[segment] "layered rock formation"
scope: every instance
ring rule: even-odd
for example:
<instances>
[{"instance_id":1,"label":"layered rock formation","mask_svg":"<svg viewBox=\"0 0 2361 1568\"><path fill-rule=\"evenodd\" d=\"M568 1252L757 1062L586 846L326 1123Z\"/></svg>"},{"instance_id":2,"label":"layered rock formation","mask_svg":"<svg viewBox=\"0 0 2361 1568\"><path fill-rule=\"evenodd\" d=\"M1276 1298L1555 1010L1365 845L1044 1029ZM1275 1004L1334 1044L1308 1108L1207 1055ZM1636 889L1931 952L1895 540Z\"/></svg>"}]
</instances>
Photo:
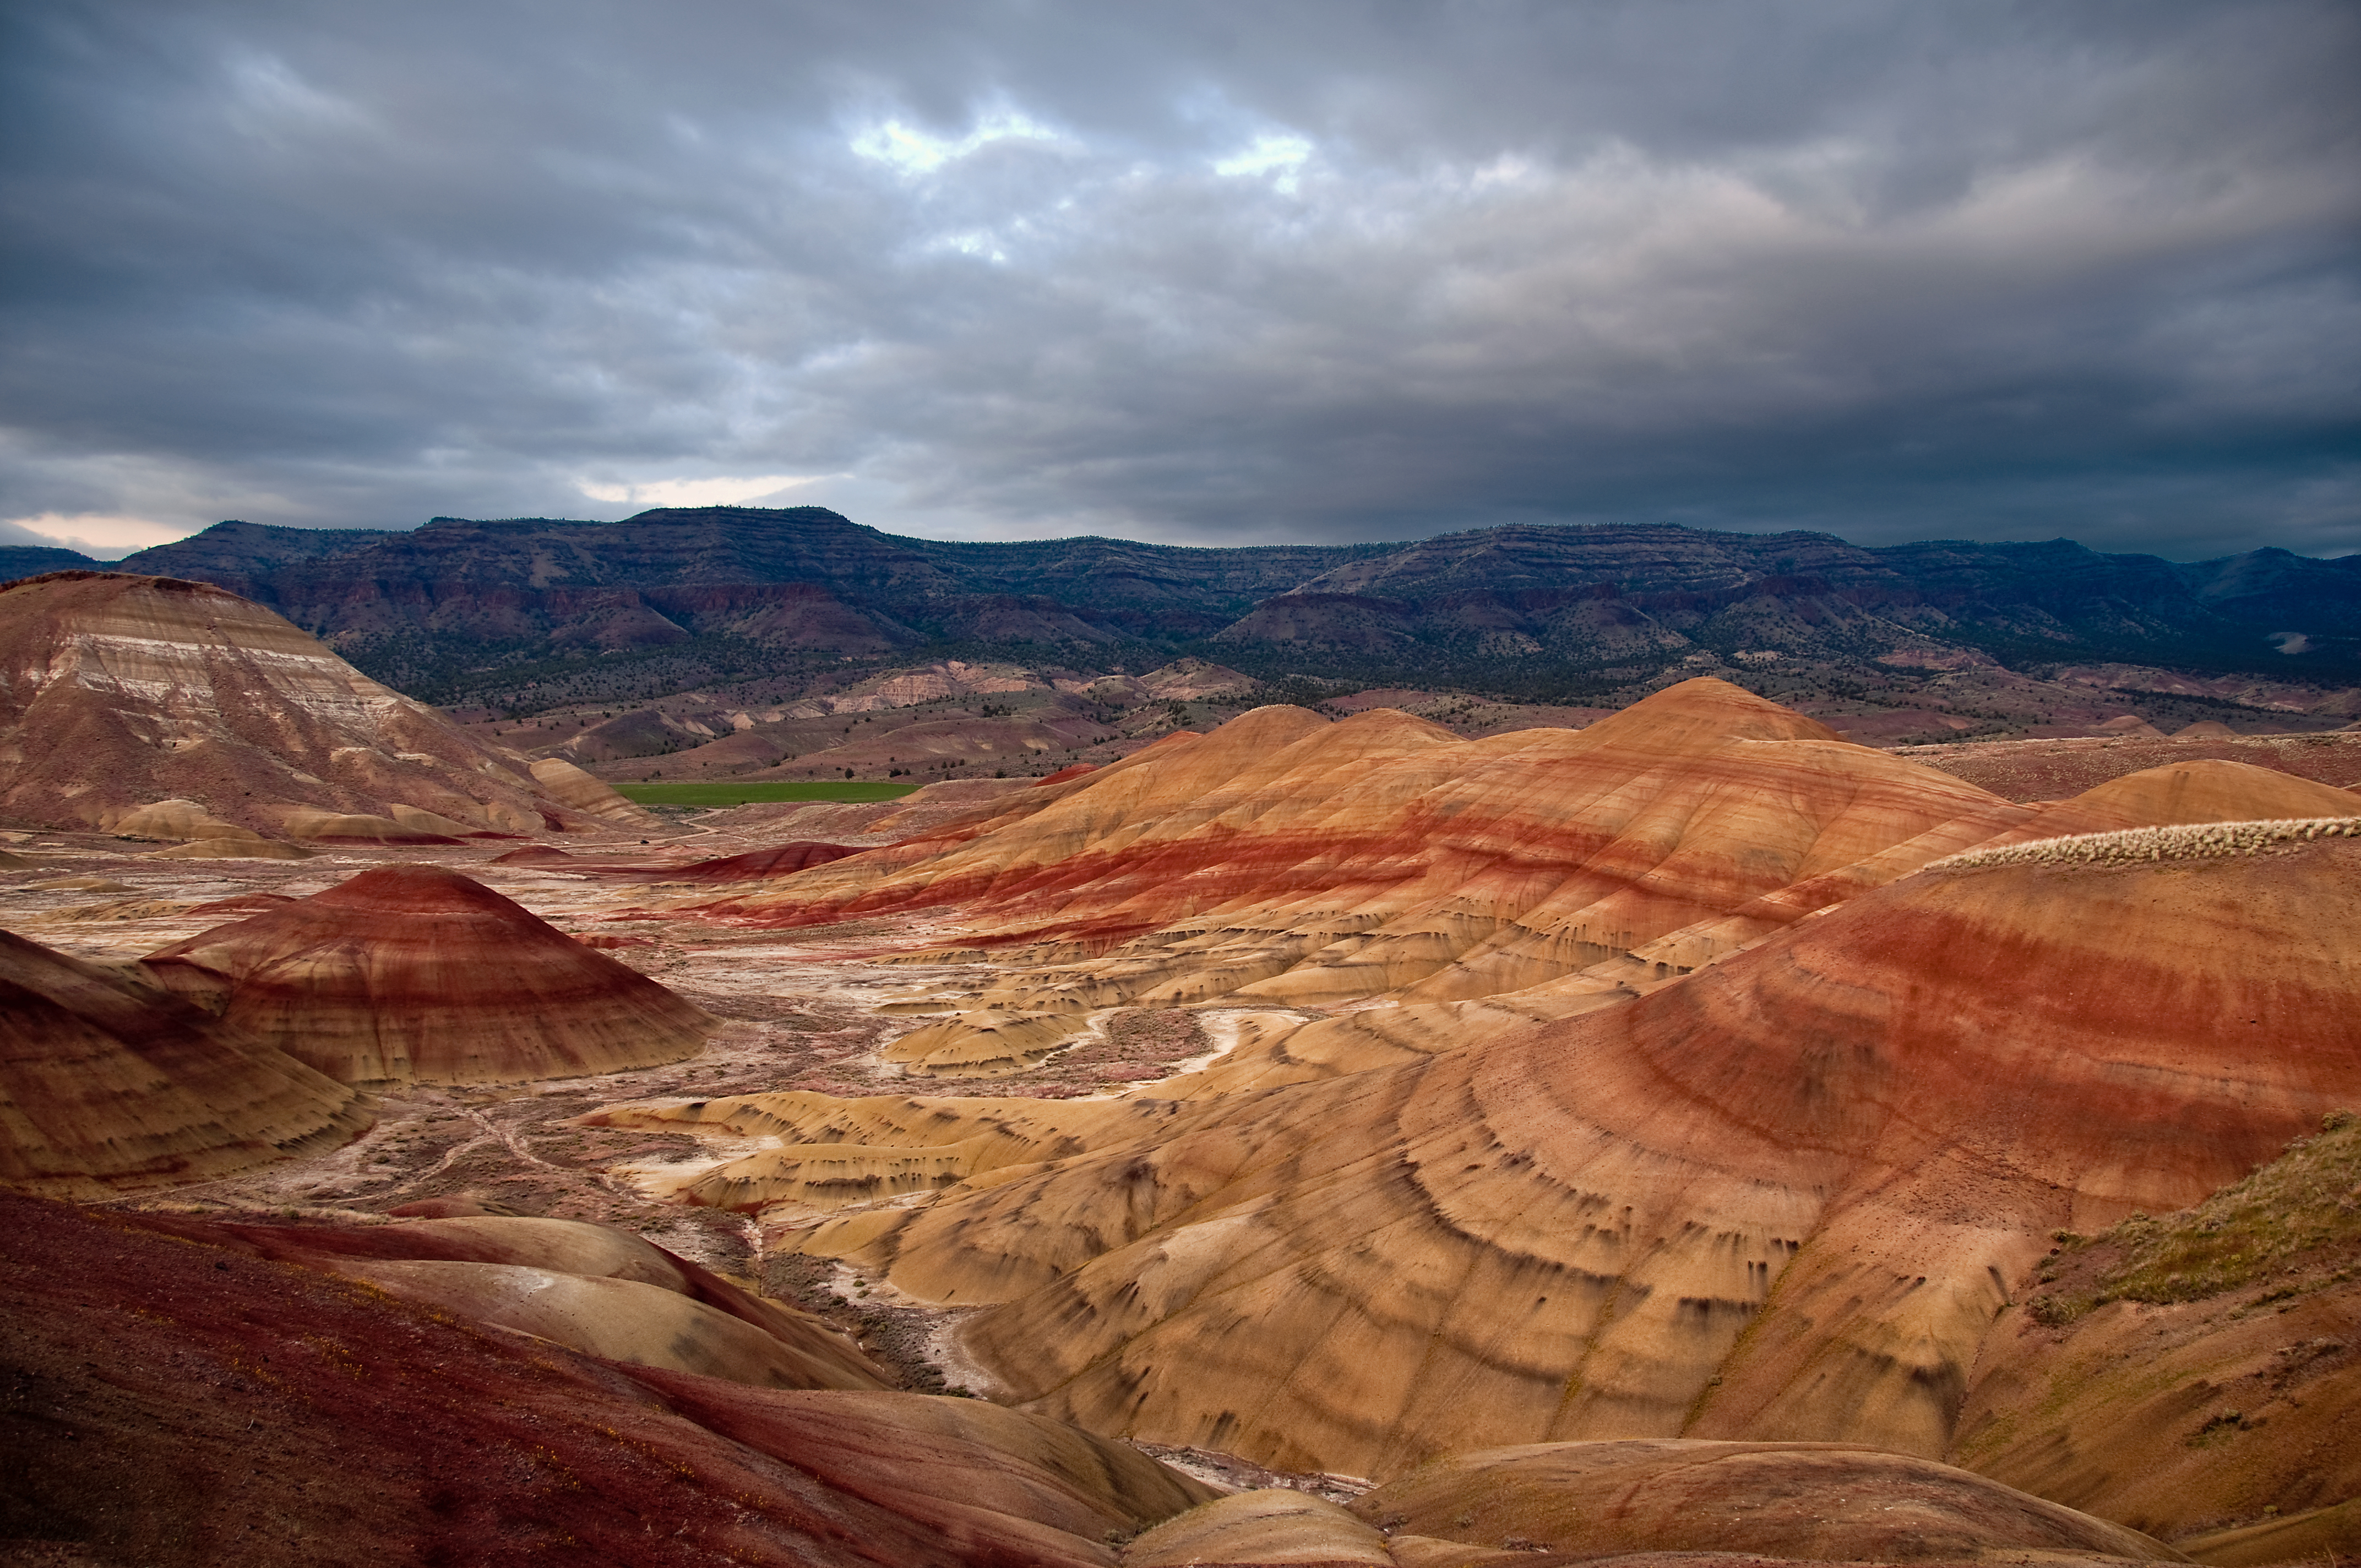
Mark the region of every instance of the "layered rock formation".
<instances>
[{"instance_id":1,"label":"layered rock formation","mask_svg":"<svg viewBox=\"0 0 2361 1568\"><path fill-rule=\"evenodd\" d=\"M698 1050L711 1020L661 985L562 933L510 900L452 871L425 863L373 867L335 888L158 949L143 964L159 983L215 1008L225 1021L343 1082L507 1082L613 1071L679 1059Z\"/></svg>"},{"instance_id":2,"label":"layered rock formation","mask_svg":"<svg viewBox=\"0 0 2361 1568\"><path fill-rule=\"evenodd\" d=\"M89 1198L216 1178L292 1155L335 1146L365 1131L372 1120L349 1087L166 994L140 990L114 972L0 931L0 1184L52 1196Z\"/></svg>"},{"instance_id":3,"label":"layered rock formation","mask_svg":"<svg viewBox=\"0 0 2361 1568\"><path fill-rule=\"evenodd\" d=\"M928 1299L1002 1303L968 1338L1017 1397L1100 1429L1227 1448L1292 1467L1384 1473L1436 1453L1512 1440L1647 1435L1809 1437L1943 1454L1979 1343L2058 1229L2189 1204L2361 1091L2361 987L2344 938L2361 916L2361 842L2297 826L2251 855L2223 829L2191 828L2187 855L2092 861L2060 852L1918 872L1628 1004L1498 1036L1470 1035L1433 1056L1320 1082L1174 1102L1128 1127L1091 1109L1032 1105L1026 1114L1088 1147L1060 1159L1053 1136L1033 1135L1049 1165L951 1190L929 1207L855 1213L808 1234L806 1249L857 1258ZM867 1139L892 1147L950 1144L981 1132L993 1102L916 1102ZM847 1135L818 1097L773 1109L796 1139Z\"/></svg>"},{"instance_id":4,"label":"layered rock formation","mask_svg":"<svg viewBox=\"0 0 2361 1568\"><path fill-rule=\"evenodd\" d=\"M401 812L423 812L468 832L533 833L598 827L603 819L529 776L521 759L482 747L434 710L369 679L277 614L210 585L126 575L65 572L0 587L0 813L34 825L212 839L228 828L264 837L342 836L337 821L366 817L382 825L358 836L381 839L404 836ZM620 799L597 785L603 802Z\"/></svg>"},{"instance_id":5,"label":"layered rock formation","mask_svg":"<svg viewBox=\"0 0 2361 1568\"><path fill-rule=\"evenodd\" d=\"M786 926L956 904L974 945L1030 968L982 1000L1012 1013L1198 1001L1219 995L1324 1004L1384 994L1444 1000L1511 991L1575 972L1686 926L1957 823L1927 854L1962 846L2024 815L1970 784L1839 741L1820 725L1716 679L1685 682L1584 731L1528 730L1470 742L1393 710L1375 709L1334 725L1301 708L1259 708L1203 737L1181 735L1067 784L1038 789L991 814L712 907L730 918ZM1049 952L1102 955L1061 969L1039 965Z\"/></svg>"}]
</instances>

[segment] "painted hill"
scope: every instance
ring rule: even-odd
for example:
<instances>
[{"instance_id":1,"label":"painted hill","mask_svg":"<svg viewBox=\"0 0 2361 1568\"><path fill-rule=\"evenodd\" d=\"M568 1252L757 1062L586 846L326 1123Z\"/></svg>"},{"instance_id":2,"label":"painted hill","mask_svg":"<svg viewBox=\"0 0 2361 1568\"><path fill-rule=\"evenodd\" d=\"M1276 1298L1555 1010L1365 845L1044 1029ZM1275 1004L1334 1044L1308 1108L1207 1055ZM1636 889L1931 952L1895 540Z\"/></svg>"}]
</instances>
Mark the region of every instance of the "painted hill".
<instances>
[{"instance_id":1,"label":"painted hill","mask_svg":"<svg viewBox=\"0 0 2361 1568\"><path fill-rule=\"evenodd\" d=\"M609 823L535 780L520 758L486 749L432 709L366 677L277 614L209 585L125 574L62 573L0 587L0 812L23 824L112 830L158 802L191 808L204 821L269 837L448 838L457 833L588 829ZM161 817L126 828L171 836ZM591 781L601 801L636 810Z\"/></svg>"},{"instance_id":2,"label":"painted hill","mask_svg":"<svg viewBox=\"0 0 2361 1568\"><path fill-rule=\"evenodd\" d=\"M484 1082L578 1076L680 1059L698 1051L711 1019L664 988L556 929L501 895L439 865L393 864L373 867L336 887L158 949L142 965L163 986L216 1007L225 1021L344 1082Z\"/></svg>"},{"instance_id":3,"label":"painted hill","mask_svg":"<svg viewBox=\"0 0 2361 1568\"><path fill-rule=\"evenodd\" d=\"M1178 735L1115 764L1022 795L921 837L705 905L731 921L788 927L903 911L956 909L967 955L992 954L999 979L975 994L976 1007L1004 1014L1074 1015L1110 1005L1196 1003L1221 997L1274 1005L1329 1005L1377 997L1440 1002L1517 992L1570 977L1884 853L1902 855L1877 880L1981 839L2031 815L1957 779L1839 741L1816 722L1715 679L1684 682L1585 730L1525 730L1470 742L1392 709L1372 709L1337 723L1292 707L1257 709L1202 737Z\"/></svg>"},{"instance_id":4,"label":"painted hill","mask_svg":"<svg viewBox=\"0 0 2361 1568\"><path fill-rule=\"evenodd\" d=\"M1946 855L1983 844L2177 823L2350 815L2349 794L2267 768L2209 759L2147 771L2046 807L2010 804L1950 776L1836 740L1816 722L1713 678L1681 683L1582 731L1525 730L1470 742L1389 709L1331 724L1300 708L1257 709L1203 737L1177 735L1114 766L1027 791L901 843L694 907L735 923L787 927L924 910L952 913L962 941L933 956L993 959L974 991L938 993L942 1011L964 1014L917 1036L914 1072L1019 1071L1072 1037L1090 1011L1120 1005L1242 1004L1325 1008L1382 1000L1403 1004L1317 1025L1286 1047L1300 1070L1311 1046L1358 1059L1443 1047L1457 1029L1570 1014L1628 999ZM1465 1006L1492 997L1510 1011Z\"/></svg>"},{"instance_id":5,"label":"painted hill","mask_svg":"<svg viewBox=\"0 0 2361 1568\"><path fill-rule=\"evenodd\" d=\"M50 1196L85 1198L209 1179L299 1153L335 1146L364 1132L372 1121L350 1088L165 994L140 992L116 973L0 931L0 1184Z\"/></svg>"},{"instance_id":6,"label":"painted hill","mask_svg":"<svg viewBox=\"0 0 2361 1568\"><path fill-rule=\"evenodd\" d=\"M2193 1203L2361 1091L2361 985L2342 937L2361 915L2361 842L2294 834L2275 851L2096 864L2061 858L1919 872L1632 1003L1331 1080L1180 1103L1147 1122L1026 1102L1050 1165L1003 1174L908 1212L852 1213L809 1233L806 1249L857 1257L926 1299L997 1304L965 1341L1020 1398L1101 1431L1225 1448L1291 1467L1384 1475L1440 1453L1510 1440L1646 1436L1816 1438L1943 1455L1980 1343L2050 1246L2048 1233ZM916 1102L862 1141L943 1146L984 1131L994 1102ZM780 1102L767 1113L791 1130L826 1122L826 1104ZM733 1108L715 1102L696 1114L728 1125ZM1093 1146L1055 1159L1057 1135Z\"/></svg>"},{"instance_id":7,"label":"painted hill","mask_svg":"<svg viewBox=\"0 0 2361 1568\"><path fill-rule=\"evenodd\" d=\"M724 1563L767 1568L1117 1568L1117 1541L1210 1497L1211 1489L1124 1446L983 1401L862 1389L779 1389L597 1356L270 1258L248 1231L180 1216L88 1213L0 1191L0 1319L12 1325L5 1357L16 1387L40 1389L42 1405L0 1428L12 1545L27 1561L221 1563L282 1568L346 1562L590 1563L677 1568Z\"/></svg>"}]
</instances>

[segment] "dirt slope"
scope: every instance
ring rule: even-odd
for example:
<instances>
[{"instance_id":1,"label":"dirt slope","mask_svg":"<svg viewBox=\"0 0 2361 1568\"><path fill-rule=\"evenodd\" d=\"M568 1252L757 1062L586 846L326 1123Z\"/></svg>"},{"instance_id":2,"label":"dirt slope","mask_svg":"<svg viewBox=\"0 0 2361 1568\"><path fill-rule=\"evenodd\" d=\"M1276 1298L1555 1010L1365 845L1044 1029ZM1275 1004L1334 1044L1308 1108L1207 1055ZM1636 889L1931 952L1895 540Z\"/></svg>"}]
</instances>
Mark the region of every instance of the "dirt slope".
<instances>
[{"instance_id":1,"label":"dirt slope","mask_svg":"<svg viewBox=\"0 0 2361 1568\"><path fill-rule=\"evenodd\" d=\"M25 824L112 830L120 817L158 801L190 801L220 821L271 836L320 836L305 824L323 816L375 818L367 838L401 835L401 810L423 811L467 831L526 833L598 827L599 819L538 784L519 757L483 747L435 711L368 678L278 614L214 587L167 578L70 571L0 587L0 811Z\"/></svg>"}]
</instances>

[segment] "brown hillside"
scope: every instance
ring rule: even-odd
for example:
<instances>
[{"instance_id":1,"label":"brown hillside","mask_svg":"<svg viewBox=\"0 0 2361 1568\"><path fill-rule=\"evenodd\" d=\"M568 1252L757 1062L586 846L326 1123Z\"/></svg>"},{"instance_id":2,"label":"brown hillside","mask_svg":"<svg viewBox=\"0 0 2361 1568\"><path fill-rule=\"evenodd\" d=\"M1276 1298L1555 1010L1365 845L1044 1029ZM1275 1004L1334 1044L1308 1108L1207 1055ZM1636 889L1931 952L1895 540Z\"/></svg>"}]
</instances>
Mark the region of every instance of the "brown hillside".
<instances>
[{"instance_id":1,"label":"brown hillside","mask_svg":"<svg viewBox=\"0 0 2361 1568\"><path fill-rule=\"evenodd\" d=\"M167 995L136 991L117 974L0 931L0 1184L57 1197L95 1198L139 1189L205 1180L304 1151L337 1146L365 1131L372 1120L348 1087Z\"/></svg>"},{"instance_id":2,"label":"brown hillside","mask_svg":"<svg viewBox=\"0 0 2361 1568\"><path fill-rule=\"evenodd\" d=\"M2191 1546L2205 1561L2252 1562L2361 1550L2361 1519L2300 1516L2361 1498L2361 1452L2350 1430L2361 1399L2361 1120L2339 1112L2327 1128L2195 1207L2176 1214L2136 1217L2091 1240L2070 1236L2045 1263L2026 1299L1998 1322L1977 1362L1957 1442L1960 1460L2010 1482L2170 1537L2226 1527L2281 1537L2281 1551L2222 1557Z\"/></svg>"},{"instance_id":3,"label":"brown hillside","mask_svg":"<svg viewBox=\"0 0 2361 1568\"><path fill-rule=\"evenodd\" d=\"M781 1390L608 1360L401 1301L356 1282L266 1258L232 1228L196 1221L105 1215L0 1193L0 1355L11 1398L0 1425L0 1527L16 1561L305 1568L400 1563L616 1564L694 1568L724 1563L774 1568L1115 1568L1117 1540L1208 1498L1209 1489L1122 1446L981 1401L850 1389Z\"/></svg>"},{"instance_id":4,"label":"brown hillside","mask_svg":"<svg viewBox=\"0 0 2361 1568\"><path fill-rule=\"evenodd\" d=\"M366 677L280 616L210 585L119 574L60 573L0 587L0 812L28 825L110 829L157 801L192 806L216 822L271 836L303 836L323 818L368 817L381 824L365 837L400 837L400 813L423 811L467 831L526 833L599 826L600 817L538 784L516 756L487 750L434 710ZM134 822L126 831L156 830L154 822Z\"/></svg>"}]
</instances>

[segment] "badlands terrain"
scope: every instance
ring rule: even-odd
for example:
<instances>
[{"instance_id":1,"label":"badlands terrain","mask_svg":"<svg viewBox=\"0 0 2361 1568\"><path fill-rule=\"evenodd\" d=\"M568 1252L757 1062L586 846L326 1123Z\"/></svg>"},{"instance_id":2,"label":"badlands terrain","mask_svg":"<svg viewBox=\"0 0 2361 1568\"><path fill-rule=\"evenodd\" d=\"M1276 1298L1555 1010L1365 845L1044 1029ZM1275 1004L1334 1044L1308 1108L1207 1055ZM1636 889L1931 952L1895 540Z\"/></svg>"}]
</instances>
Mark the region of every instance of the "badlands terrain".
<instances>
[{"instance_id":1,"label":"badlands terrain","mask_svg":"<svg viewBox=\"0 0 2361 1568\"><path fill-rule=\"evenodd\" d=\"M865 779L915 765L900 800L651 812L618 795L610 708L451 716L375 682L273 610L211 584L80 571L1 587L0 1193L7 1395L0 1415L0 1561L36 1563L1258 1563L2319 1562L2361 1552L2361 733L2319 727L2081 725L2081 733L1882 749L1716 674L1669 679L1621 707L1521 706L1404 687L1254 705L1269 687L1203 658L1062 685L965 661L886 677L811 714L663 698L677 758L752 736L697 776L794 775L777 734L803 724ZM918 714L1025 702L1076 720L1016 766Z\"/></svg>"}]
</instances>

